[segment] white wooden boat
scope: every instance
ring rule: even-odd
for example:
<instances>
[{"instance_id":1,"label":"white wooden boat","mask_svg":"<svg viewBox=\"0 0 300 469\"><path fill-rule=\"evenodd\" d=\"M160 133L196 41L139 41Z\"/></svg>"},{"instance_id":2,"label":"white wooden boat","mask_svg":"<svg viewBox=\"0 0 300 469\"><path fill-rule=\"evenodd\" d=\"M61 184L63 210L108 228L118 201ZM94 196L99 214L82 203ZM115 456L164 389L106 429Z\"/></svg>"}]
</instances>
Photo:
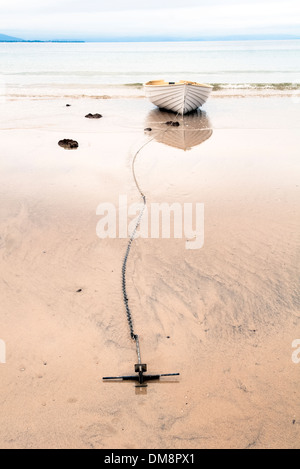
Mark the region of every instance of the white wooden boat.
<instances>
[{"instance_id":1,"label":"white wooden boat","mask_svg":"<svg viewBox=\"0 0 300 469\"><path fill-rule=\"evenodd\" d=\"M195 110L202 106L206 102L212 91L213 87L209 85L186 81L172 82L166 82L162 80L157 81L151 81L145 84L144 86L146 97L150 99L151 102L160 108L170 110L176 113L183 115Z\"/></svg>"}]
</instances>

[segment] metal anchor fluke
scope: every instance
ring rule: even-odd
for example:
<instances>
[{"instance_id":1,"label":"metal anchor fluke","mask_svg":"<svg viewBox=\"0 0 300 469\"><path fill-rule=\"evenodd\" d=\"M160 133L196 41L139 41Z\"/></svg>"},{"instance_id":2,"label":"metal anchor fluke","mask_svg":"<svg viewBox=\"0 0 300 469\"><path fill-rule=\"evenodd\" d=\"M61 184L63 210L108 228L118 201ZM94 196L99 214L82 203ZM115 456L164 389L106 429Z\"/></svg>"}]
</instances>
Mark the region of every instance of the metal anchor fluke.
<instances>
[{"instance_id":1,"label":"metal anchor fluke","mask_svg":"<svg viewBox=\"0 0 300 469\"><path fill-rule=\"evenodd\" d=\"M160 374L153 375L149 375L145 374L147 371L147 365L145 364L136 364L135 366L135 370L136 374L131 376L108 377L104 377L103 380L116 380L131 381L135 381L138 383L135 387L147 387L147 382L150 381L157 381L164 377L171 377L180 376L180 373Z\"/></svg>"},{"instance_id":2,"label":"metal anchor fluke","mask_svg":"<svg viewBox=\"0 0 300 469\"><path fill-rule=\"evenodd\" d=\"M138 383L135 387L147 387L147 381L157 381L164 377L169 377L180 376L180 373L164 374L149 375L145 374L148 368L147 365L142 363L139 339L139 335L134 335L134 339L136 343L136 347L138 362L135 366L135 375L131 376L108 377L104 377L103 380L114 380L133 381L137 381Z\"/></svg>"}]
</instances>

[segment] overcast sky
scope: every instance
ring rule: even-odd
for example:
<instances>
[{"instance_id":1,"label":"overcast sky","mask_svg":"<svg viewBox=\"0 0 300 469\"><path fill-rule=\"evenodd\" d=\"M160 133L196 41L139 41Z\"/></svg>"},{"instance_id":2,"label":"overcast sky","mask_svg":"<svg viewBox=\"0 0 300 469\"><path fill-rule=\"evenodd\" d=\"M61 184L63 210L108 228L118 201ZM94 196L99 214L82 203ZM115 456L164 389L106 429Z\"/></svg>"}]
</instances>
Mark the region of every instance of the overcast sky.
<instances>
[{"instance_id":1,"label":"overcast sky","mask_svg":"<svg viewBox=\"0 0 300 469\"><path fill-rule=\"evenodd\" d=\"M153 0L149 1L133 0L0 0L0 33L28 39L58 39L111 40L129 38L188 39L218 36L253 35L288 35L300 37L300 0L208 0Z\"/></svg>"}]
</instances>

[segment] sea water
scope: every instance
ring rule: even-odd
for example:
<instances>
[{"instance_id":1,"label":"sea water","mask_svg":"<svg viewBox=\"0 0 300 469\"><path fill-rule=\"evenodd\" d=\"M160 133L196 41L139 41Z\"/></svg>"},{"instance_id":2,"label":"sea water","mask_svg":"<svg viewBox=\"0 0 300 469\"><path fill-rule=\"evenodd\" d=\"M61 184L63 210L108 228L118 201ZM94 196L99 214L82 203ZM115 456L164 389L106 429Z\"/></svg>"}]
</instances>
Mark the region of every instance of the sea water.
<instances>
[{"instance_id":1,"label":"sea water","mask_svg":"<svg viewBox=\"0 0 300 469\"><path fill-rule=\"evenodd\" d=\"M99 91L108 95L113 94L112 89L118 88L119 93L126 95L143 83L155 79L164 79L168 81L186 80L216 84L225 84L237 87L243 85L261 86L261 84L300 83L300 40L264 41L266 40L254 41L174 42L148 43L0 43L0 95L7 94L13 96L59 96L98 95Z\"/></svg>"}]
</instances>

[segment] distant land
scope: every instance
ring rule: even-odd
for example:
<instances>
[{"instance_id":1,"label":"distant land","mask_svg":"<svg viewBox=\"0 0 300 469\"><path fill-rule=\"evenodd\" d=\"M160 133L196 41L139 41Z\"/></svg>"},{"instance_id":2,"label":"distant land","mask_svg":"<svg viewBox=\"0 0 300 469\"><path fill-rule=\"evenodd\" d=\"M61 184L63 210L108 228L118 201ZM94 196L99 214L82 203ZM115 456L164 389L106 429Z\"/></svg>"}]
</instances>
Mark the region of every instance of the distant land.
<instances>
[{"instance_id":1,"label":"distant land","mask_svg":"<svg viewBox=\"0 0 300 469\"><path fill-rule=\"evenodd\" d=\"M24 43L83 43L86 41L64 40L51 40L47 41L37 40L26 40L10 36L2 34L0 34L0 42L10 42L17 43L15 42Z\"/></svg>"},{"instance_id":2,"label":"distant land","mask_svg":"<svg viewBox=\"0 0 300 469\"><path fill-rule=\"evenodd\" d=\"M9 36L2 34L0 34L0 42L22 42L22 39L17 38L15 37Z\"/></svg>"},{"instance_id":3,"label":"distant land","mask_svg":"<svg viewBox=\"0 0 300 469\"><path fill-rule=\"evenodd\" d=\"M284 34L276 34L238 35L193 37L167 36L137 36L133 37L129 36L121 37L122 36L110 37L93 37L85 38L85 40L62 39L48 40L27 40L3 34L0 34L0 43L6 42L37 43L87 43L85 42L94 43L107 43L130 42L195 42L218 41L236 41L271 40L295 40L300 39L300 34L299 36Z\"/></svg>"}]
</instances>

